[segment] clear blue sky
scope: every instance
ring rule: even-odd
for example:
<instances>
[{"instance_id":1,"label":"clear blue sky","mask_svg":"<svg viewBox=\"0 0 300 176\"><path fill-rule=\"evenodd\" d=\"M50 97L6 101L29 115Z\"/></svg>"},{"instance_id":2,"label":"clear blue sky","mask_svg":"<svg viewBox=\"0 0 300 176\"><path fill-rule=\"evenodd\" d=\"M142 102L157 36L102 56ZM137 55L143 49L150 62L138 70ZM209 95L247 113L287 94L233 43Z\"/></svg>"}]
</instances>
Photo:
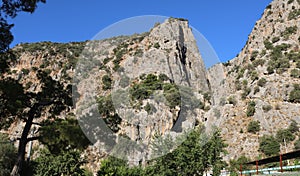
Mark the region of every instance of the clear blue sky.
<instances>
[{"instance_id":1,"label":"clear blue sky","mask_svg":"<svg viewBox=\"0 0 300 176\"><path fill-rule=\"evenodd\" d=\"M255 22L259 19L265 8L272 0L230 0L226 1L220 0L186 0L182 1L174 0L153 0L149 1L141 0L130 0L124 1L118 0L108 0L104 1L96 0L47 0L47 4L39 4L37 10L32 14L20 13L12 22L16 24L12 31L14 35L15 39L12 46L21 42L31 42L48 41L59 42L84 41L90 39L103 29L112 24L129 17L145 15L155 15L179 17L188 19L191 25L203 34L203 35L210 43L215 50L221 61L224 62L236 56L240 51L246 42L248 36L254 26Z\"/></svg>"}]
</instances>

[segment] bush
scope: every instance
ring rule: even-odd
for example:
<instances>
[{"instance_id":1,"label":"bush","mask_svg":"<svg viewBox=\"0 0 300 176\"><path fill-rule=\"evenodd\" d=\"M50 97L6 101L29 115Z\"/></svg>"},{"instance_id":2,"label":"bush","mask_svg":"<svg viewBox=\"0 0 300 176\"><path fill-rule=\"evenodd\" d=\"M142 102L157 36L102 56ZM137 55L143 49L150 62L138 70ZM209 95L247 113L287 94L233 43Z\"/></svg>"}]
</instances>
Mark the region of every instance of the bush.
<instances>
[{"instance_id":1,"label":"bush","mask_svg":"<svg viewBox=\"0 0 300 176\"><path fill-rule=\"evenodd\" d=\"M155 43L153 47L157 49L161 48L160 47L159 43L157 43L159 42Z\"/></svg>"},{"instance_id":2,"label":"bush","mask_svg":"<svg viewBox=\"0 0 300 176\"><path fill-rule=\"evenodd\" d=\"M13 144L9 139L8 136L0 133L0 175L4 176L6 175L10 175L10 171L12 170L13 166L15 163L16 158L17 154L16 150Z\"/></svg>"},{"instance_id":3,"label":"bush","mask_svg":"<svg viewBox=\"0 0 300 176\"><path fill-rule=\"evenodd\" d=\"M272 39L272 43L275 43L279 41L280 39L280 37L275 37Z\"/></svg>"},{"instance_id":4,"label":"bush","mask_svg":"<svg viewBox=\"0 0 300 176\"><path fill-rule=\"evenodd\" d=\"M298 69L292 69L290 75L291 77L296 78L300 78L300 70Z\"/></svg>"},{"instance_id":5,"label":"bush","mask_svg":"<svg viewBox=\"0 0 300 176\"><path fill-rule=\"evenodd\" d=\"M248 124L247 128L247 132L255 134L255 133L260 131L260 122L258 121L252 121Z\"/></svg>"},{"instance_id":6,"label":"bush","mask_svg":"<svg viewBox=\"0 0 300 176\"><path fill-rule=\"evenodd\" d=\"M105 75L102 77L102 79L103 87L102 85L103 90L106 90L111 89L112 83L112 79L109 77L111 76Z\"/></svg>"},{"instance_id":7,"label":"bush","mask_svg":"<svg viewBox=\"0 0 300 176\"><path fill-rule=\"evenodd\" d=\"M296 150L300 150L300 139L299 139L295 141L294 146L295 151Z\"/></svg>"},{"instance_id":8,"label":"bush","mask_svg":"<svg viewBox=\"0 0 300 176\"><path fill-rule=\"evenodd\" d=\"M151 115L152 114L156 112L157 110L153 104L147 103L145 107L144 108L147 113Z\"/></svg>"},{"instance_id":9,"label":"bush","mask_svg":"<svg viewBox=\"0 0 300 176\"><path fill-rule=\"evenodd\" d=\"M288 20L296 19L300 14L300 9L296 9L292 11L291 11L288 16Z\"/></svg>"},{"instance_id":10,"label":"bush","mask_svg":"<svg viewBox=\"0 0 300 176\"><path fill-rule=\"evenodd\" d=\"M247 117L253 116L255 113L255 108L256 104L255 101L250 101L248 104L246 113L247 115Z\"/></svg>"},{"instance_id":11,"label":"bush","mask_svg":"<svg viewBox=\"0 0 300 176\"><path fill-rule=\"evenodd\" d=\"M292 27L287 27L285 31L283 33L282 31L282 36L286 38L290 36L291 35L296 33L298 29L297 26L290 26Z\"/></svg>"},{"instance_id":12,"label":"bush","mask_svg":"<svg viewBox=\"0 0 300 176\"><path fill-rule=\"evenodd\" d=\"M279 130L278 130L276 134L276 138L279 143L290 142L294 140L295 138L295 137L292 132L288 129L281 129Z\"/></svg>"},{"instance_id":13,"label":"bush","mask_svg":"<svg viewBox=\"0 0 300 176\"><path fill-rule=\"evenodd\" d=\"M294 84L294 89L290 92L289 97L289 101L295 103L300 103L300 85L298 84Z\"/></svg>"},{"instance_id":14,"label":"bush","mask_svg":"<svg viewBox=\"0 0 300 176\"><path fill-rule=\"evenodd\" d=\"M288 130L292 132L293 133L299 132L299 130L298 123L294 120L292 120L290 126L289 124Z\"/></svg>"},{"instance_id":15,"label":"bush","mask_svg":"<svg viewBox=\"0 0 300 176\"><path fill-rule=\"evenodd\" d=\"M267 112L271 110L272 108L272 106L270 105L263 105L262 109L263 109L264 112Z\"/></svg>"},{"instance_id":16,"label":"bush","mask_svg":"<svg viewBox=\"0 0 300 176\"><path fill-rule=\"evenodd\" d=\"M264 43L266 49L269 50L273 49L273 45L272 44L269 40L265 40Z\"/></svg>"},{"instance_id":17,"label":"bush","mask_svg":"<svg viewBox=\"0 0 300 176\"><path fill-rule=\"evenodd\" d=\"M243 99L247 99L246 98L249 94L251 92L251 88L248 87L244 89L241 95L242 100Z\"/></svg>"},{"instance_id":18,"label":"bush","mask_svg":"<svg viewBox=\"0 0 300 176\"><path fill-rule=\"evenodd\" d=\"M263 136L259 139L259 150L267 156L278 155L278 154L280 151L280 145L278 141L272 136L265 135Z\"/></svg>"},{"instance_id":19,"label":"bush","mask_svg":"<svg viewBox=\"0 0 300 176\"><path fill-rule=\"evenodd\" d=\"M234 96L230 96L228 99L228 103L231 104L236 105L237 103L236 97Z\"/></svg>"},{"instance_id":20,"label":"bush","mask_svg":"<svg viewBox=\"0 0 300 176\"><path fill-rule=\"evenodd\" d=\"M259 92L260 90L261 89L257 86L254 87L254 92L253 93L255 94Z\"/></svg>"},{"instance_id":21,"label":"bush","mask_svg":"<svg viewBox=\"0 0 300 176\"><path fill-rule=\"evenodd\" d=\"M266 85L267 81L265 78L263 78L259 79L259 81L257 83L258 86L263 87Z\"/></svg>"},{"instance_id":22,"label":"bush","mask_svg":"<svg viewBox=\"0 0 300 176\"><path fill-rule=\"evenodd\" d=\"M251 61L255 60L259 53L260 52L256 50L252 52L250 59Z\"/></svg>"},{"instance_id":23,"label":"bush","mask_svg":"<svg viewBox=\"0 0 300 176\"><path fill-rule=\"evenodd\" d=\"M262 66L265 64L265 60L263 59L257 59L252 62L254 67L258 67L259 65Z\"/></svg>"}]
</instances>

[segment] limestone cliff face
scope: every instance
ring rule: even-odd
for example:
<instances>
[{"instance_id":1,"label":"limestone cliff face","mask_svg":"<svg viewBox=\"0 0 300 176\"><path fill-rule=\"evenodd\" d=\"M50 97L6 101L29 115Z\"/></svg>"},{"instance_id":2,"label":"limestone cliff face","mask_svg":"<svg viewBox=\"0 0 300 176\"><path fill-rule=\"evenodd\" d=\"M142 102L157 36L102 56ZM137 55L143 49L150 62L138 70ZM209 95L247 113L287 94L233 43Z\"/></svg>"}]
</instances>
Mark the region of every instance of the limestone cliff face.
<instances>
[{"instance_id":1,"label":"limestone cliff face","mask_svg":"<svg viewBox=\"0 0 300 176\"><path fill-rule=\"evenodd\" d=\"M229 145L227 149L229 154L223 157L228 161L244 154L252 159L259 155L259 138L266 134L275 134L280 128L287 128L293 119L299 123L300 111L299 99L294 99L290 95L294 88L293 84L300 84L300 57L299 53L300 31L300 4L299 0L275 0L266 9L261 19L257 21L253 30L249 36L247 43L237 57L224 64L218 64L206 70L188 21L181 19L170 18L163 23L155 26L150 32L129 36L121 36L103 40L78 43L61 44L46 42L31 44L21 44L12 49L16 54L17 60L10 63L9 71L0 79L10 77L19 81L28 92L41 92L41 84L36 75L40 71L44 71L54 80L61 82L66 90L72 85L74 95L74 107L69 107L63 111L59 117L64 118L75 115L81 120L88 135L93 134L90 138L96 144L89 147L84 154L90 160L89 167L96 171L100 163L100 159L107 155L107 151L101 150L106 140L97 124L101 118L112 133L109 137L114 144L121 140L130 139L135 144L142 146L145 150L129 153L126 158L133 164L137 164L150 158L151 153L150 146L158 135L176 137L182 132L202 123L206 125L208 131L214 126L219 127L225 140ZM18 136L22 130L23 121L15 121L8 130L11 136ZM254 120L259 121L261 126L260 130L257 134L247 133L247 125ZM41 120L49 118L51 114L46 110L42 115ZM84 124L82 119L87 119L97 114L97 118ZM289 151L293 149L293 142L287 143L287 149L283 149ZM251 103L255 111L250 114L247 109Z\"/></svg>"},{"instance_id":2,"label":"limestone cliff face","mask_svg":"<svg viewBox=\"0 0 300 176\"><path fill-rule=\"evenodd\" d=\"M244 155L253 159L261 153L258 151L259 145L259 138L266 134L275 135L279 129L286 129L293 119L299 123L300 117L299 104L290 100L291 91L294 89L293 84L299 84L299 66L299 50L300 22L299 13L300 5L299 1L288 1L274 0L265 10L260 20L257 21L253 30L249 36L245 46L237 57L224 64L214 66L208 70L208 77L210 81L215 101L215 107L221 114L219 119L214 116L209 116L207 124L215 123L216 119L222 131L224 137L229 145L228 149L229 155L225 157L228 160ZM261 127L259 132L255 134L247 133L247 125L254 120L260 122ZM255 111L254 115L247 116L247 107L251 101L255 101ZM282 152L293 151L293 142L289 142L286 147L281 146ZM222 68L224 71L222 76L220 71ZM233 104L232 100L236 101Z\"/></svg>"}]
</instances>

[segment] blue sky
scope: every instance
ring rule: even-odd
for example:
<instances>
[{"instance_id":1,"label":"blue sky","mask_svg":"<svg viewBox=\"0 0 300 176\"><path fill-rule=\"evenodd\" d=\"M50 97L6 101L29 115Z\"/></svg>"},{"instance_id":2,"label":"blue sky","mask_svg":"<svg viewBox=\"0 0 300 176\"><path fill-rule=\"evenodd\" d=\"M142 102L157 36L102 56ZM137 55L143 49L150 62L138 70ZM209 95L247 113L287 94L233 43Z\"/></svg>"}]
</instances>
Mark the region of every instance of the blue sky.
<instances>
[{"instance_id":1,"label":"blue sky","mask_svg":"<svg viewBox=\"0 0 300 176\"><path fill-rule=\"evenodd\" d=\"M94 37L98 32L111 25L121 20L135 16L152 15L179 17L188 19L190 24L201 33L210 43L215 50L221 61L224 62L235 57L240 51L245 44L248 36L254 26L255 22L259 19L265 8L272 0L231 0L227 1L215 0L187 0L183 1L169 0L154 0L150 1L136 0L119 1L115 0L102 1L98 0L75 0L71 1L63 0L47 0L47 4L39 4L37 10L32 14L20 13L12 22L16 24L12 31L14 35L15 39L12 46L22 42L31 42L48 41L59 42L82 41L88 40Z\"/></svg>"}]
</instances>

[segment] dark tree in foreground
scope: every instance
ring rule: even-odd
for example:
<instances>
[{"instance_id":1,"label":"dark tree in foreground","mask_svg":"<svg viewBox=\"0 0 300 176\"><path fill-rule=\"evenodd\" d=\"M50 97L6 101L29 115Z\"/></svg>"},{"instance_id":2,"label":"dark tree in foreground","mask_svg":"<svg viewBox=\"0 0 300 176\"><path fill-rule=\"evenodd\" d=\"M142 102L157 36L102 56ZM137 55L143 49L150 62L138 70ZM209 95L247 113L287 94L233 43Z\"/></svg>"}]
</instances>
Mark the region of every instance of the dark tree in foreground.
<instances>
[{"instance_id":1,"label":"dark tree in foreground","mask_svg":"<svg viewBox=\"0 0 300 176\"><path fill-rule=\"evenodd\" d=\"M9 112L19 108L18 106L30 108L28 112L21 111L21 113L18 117L22 119L25 123L21 136L18 140L19 140L17 159L13 169L11 173L12 176L17 176L22 175L22 171L25 160L26 146L29 141L36 140L39 138L37 137L28 137L30 131L33 124L35 124L34 119L38 118L42 116L42 112L47 108L48 112L54 117L59 114L68 107L72 105L71 92L71 86L68 86L65 91L64 86L57 81L53 80L48 74L42 71L38 71L37 76L42 86L42 91L37 93L25 93L20 90L20 94L16 94L20 104L18 102L15 107L8 111ZM14 96L9 96L9 94L5 95L3 101L14 102ZM2 92L7 90L6 86L0 87ZM6 118L5 117L0 118Z\"/></svg>"},{"instance_id":2,"label":"dark tree in foreground","mask_svg":"<svg viewBox=\"0 0 300 176\"><path fill-rule=\"evenodd\" d=\"M13 40L13 36L11 32L11 28L15 25L7 23L7 19L16 17L19 12L26 12L33 13L37 7L37 3L41 2L45 4L46 0L3 0L1 1L0 10L0 53L8 50L9 46Z\"/></svg>"}]
</instances>

